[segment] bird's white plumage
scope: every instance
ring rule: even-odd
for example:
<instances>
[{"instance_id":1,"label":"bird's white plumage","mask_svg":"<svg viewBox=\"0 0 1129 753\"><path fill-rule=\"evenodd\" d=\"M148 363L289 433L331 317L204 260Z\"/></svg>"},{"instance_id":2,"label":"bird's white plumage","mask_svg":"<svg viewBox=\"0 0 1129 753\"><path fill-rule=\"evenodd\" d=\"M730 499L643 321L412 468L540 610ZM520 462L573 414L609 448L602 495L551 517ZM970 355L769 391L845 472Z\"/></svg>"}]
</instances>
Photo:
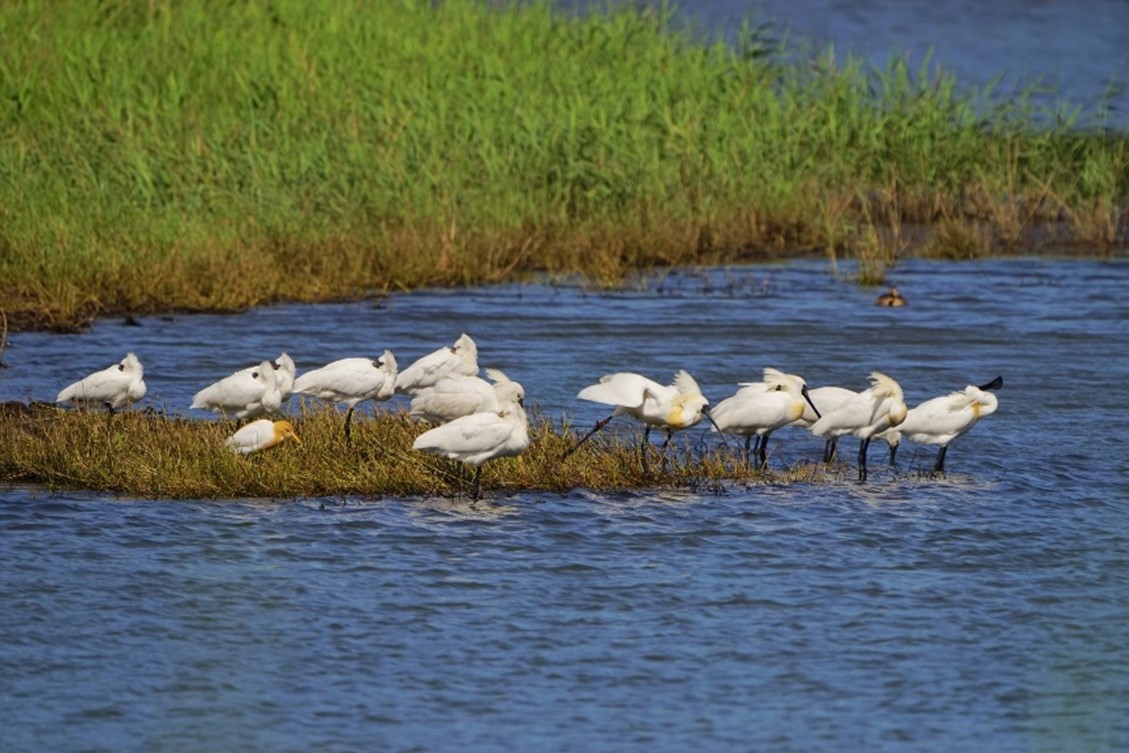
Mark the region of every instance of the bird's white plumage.
<instances>
[{"instance_id":1,"label":"bird's white plumage","mask_svg":"<svg viewBox=\"0 0 1129 753\"><path fill-rule=\"evenodd\" d=\"M301 443L291 423L284 421L274 421L263 418L249 423L241 428L225 440L225 445L234 452L241 454L248 454L272 447L287 439L292 439Z\"/></svg>"},{"instance_id":2,"label":"bird's white plumage","mask_svg":"<svg viewBox=\"0 0 1129 753\"><path fill-rule=\"evenodd\" d=\"M826 414L836 409L846 401L858 395L856 391L836 386L824 386L810 389L808 393L811 405L805 405L803 414L794 424L799 427L810 428L818 419L812 406L819 410L820 414Z\"/></svg>"},{"instance_id":3,"label":"bird's white plumage","mask_svg":"<svg viewBox=\"0 0 1129 753\"><path fill-rule=\"evenodd\" d=\"M994 413L998 407L998 399L993 393L969 384L964 390L928 400L909 410L903 422L883 433L882 437L892 444L897 444L899 439L904 438L914 443L946 446L973 428L979 420Z\"/></svg>"},{"instance_id":4,"label":"bird's white plumage","mask_svg":"<svg viewBox=\"0 0 1129 753\"><path fill-rule=\"evenodd\" d=\"M263 361L256 367L241 370L201 390L194 395L191 408L212 411L228 417L238 419L251 418L276 411L281 407L282 399L275 368L271 362Z\"/></svg>"},{"instance_id":5,"label":"bird's white plumage","mask_svg":"<svg viewBox=\"0 0 1129 753\"><path fill-rule=\"evenodd\" d=\"M861 439L868 439L883 431L902 422L907 412L901 387L895 380L880 372L871 372L871 387L846 399L836 408L827 412L811 426L812 434L823 437L834 437L853 435Z\"/></svg>"},{"instance_id":6,"label":"bird's white plumage","mask_svg":"<svg viewBox=\"0 0 1129 753\"><path fill-rule=\"evenodd\" d=\"M495 458L517 456L529 446L528 422L524 409L519 402L509 402L498 411L482 412L458 418L424 432L413 443L413 449L460 461L477 468L487 461Z\"/></svg>"},{"instance_id":7,"label":"bird's white plumage","mask_svg":"<svg viewBox=\"0 0 1129 753\"><path fill-rule=\"evenodd\" d=\"M478 375L477 347L473 340L464 332L452 346L438 349L420 358L398 374L395 384L395 391L414 395L418 391L436 384L443 377L452 374L471 376Z\"/></svg>"},{"instance_id":8,"label":"bird's white plumage","mask_svg":"<svg viewBox=\"0 0 1129 753\"><path fill-rule=\"evenodd\" d=\"M495 369L486 369L487 376L495 383L490 383L478 377L453 374L442 378L432 386L418 391L411 401L410 411L412 415L433 424L442 424L463 416L481 412L498 411L508 402L519 402L524 399L524 389L521 384L510 379L502 371Z\"/></svg>"},{"instance_id":9,"label":"bird's white plumage","mask_svg":"<svg viewBox=\"0 0 1129 753\"><path fill-rule=\"evenodd\" d=\"M712 411L716 431L744 436L754 435L763 437L781 427L794 422L803 416L805 408L811 409L804 395L806 387L804 380L799 376L783 373L773 368L766 368L763 373L764 382L744 383L736 394L720 402Z\"/></svg>"},{"instance_id":10,"label":"bird's white plumage","mask_svg":"<svg viewBox=\"0 0 1129 753\"><path fill-rule=\"evenodd\" d=\"M365 400L385 401L393 395L397 373L397 364L392 352L386 349L379 359L356 357L340 359L321 367L304 373L294 381L293 392L327 401L342 404L351 409Z\"/></svg>"},{"instance_id":11,"label":"bird's white plumage","mask_svg":"<svg viewBox=\"0 0 1129 753\"><path fill-rule=\"evenodd\" d=\"M276 381L279 389L281 403L285 404L292 395L296 376L296 364L287 353L283 352L273 361L268 361L274 369ZM258 365L245 368L232 374L251 373L262 366Z\"/></svg>"},{"instance_id":12,"label":"bird's white plumage","mask_svg":"<svg viewBox=\"0 0 1129 753\"><path fill-rule=\"evenodd\" d=\"M89 375L63 389L57 394L56 402L70 402L76 406L93 407L106 407L111 410L118 410L143 398L147 390L143 377L143 367L136 355L131 351L118 363Z\"/></svg>"},{"instance_id":13,"label":"bird's white plumage","mask_svg":"<svg viewBox=\"0 0 1129 753\"><path fill-rule=\"evenodd\" d=\"M625 372L614 373L602 377L599 383L584 388L578 394L578 398L615 406L614 415L630 415L648 425L671 429L685 429L698 423L709 406L708 399L704 396L695 380L685 370L679 370L671 385L662 385L637 373Z\"/></svg>"}]
</instances>

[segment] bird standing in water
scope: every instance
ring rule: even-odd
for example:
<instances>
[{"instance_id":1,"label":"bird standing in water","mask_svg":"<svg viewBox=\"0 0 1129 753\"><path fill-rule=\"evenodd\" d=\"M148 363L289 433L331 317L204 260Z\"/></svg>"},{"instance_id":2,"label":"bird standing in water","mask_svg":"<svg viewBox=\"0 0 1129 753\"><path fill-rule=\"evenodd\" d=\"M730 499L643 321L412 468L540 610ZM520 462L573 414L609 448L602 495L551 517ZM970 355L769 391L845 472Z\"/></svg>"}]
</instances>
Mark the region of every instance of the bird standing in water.
<instances>
[{"instance_id":1,"label":"bird standing in water","mask_svg":"<svg viewBox=\"0 0 1129 753\"><path fill-rule=\"evenodd\" d=\"M867 453L872 437L902 422L905 418L907 411L901 387L895 380L880 372L870 373L871 387L844 402L836 409L827 412L811 426L812 433L818 436L831 438L850 434L860 439L858 462L859 481L864 481L868 478Z\"/></svg>"},{"instance_id":2,"label":"bird standing in water","mask_svg":"<svg viewBox=\"0 0 1129 753\"><path fill-rule=\"evenodd\" d=\"M801 377L781 372L773 368L765 368L763 372L763 382L743 383L736 394L720 402L712 411L716 431L745 436L746 463L749 462L750 442L755 435L757 439L753 452L757 455L759 468L763 470L767 465L767 441L772 432L781 427L800 420L808 407L819 417L819 411L810 398L806 384Z\"/></svg>"},{"instance_id":3,"label":"bird standing in water","mask_svg":"<svg viewBox=\"0 0 1129 753\"><path fill-rule=\"evenodd\" d=\"M893 466L900 439L904 438L914 443L940 445L933 468L934 475L944 473L944 462L948 447L952 441L970 431L981 419L994 413L998 407L998 399L991 391L1002 388L1004 378L998 377L990 382L980 386L969 385L963 390L928 400L909 410L904 421L882 433L881 437L890 444L890 462Z\"/></svg>"}]
</instances>

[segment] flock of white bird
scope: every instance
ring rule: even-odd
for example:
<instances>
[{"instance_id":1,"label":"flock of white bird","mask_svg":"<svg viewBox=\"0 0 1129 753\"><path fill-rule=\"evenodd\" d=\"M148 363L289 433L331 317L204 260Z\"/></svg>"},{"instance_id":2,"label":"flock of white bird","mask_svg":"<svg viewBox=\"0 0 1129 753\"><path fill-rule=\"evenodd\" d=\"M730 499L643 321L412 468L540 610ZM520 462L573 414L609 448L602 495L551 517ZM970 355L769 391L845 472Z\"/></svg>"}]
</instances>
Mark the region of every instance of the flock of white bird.
<instances>
[{"instance_id":1,"label":"flock of white bird","mask_svg":"<svg viewBox=\"0 0 1129 753\"><path fill-rule=\"evenodd\" d=\"M415 439L413 449L463 462L475 469L471 495L477 498L482 464L492 459L520 454L530 445L523 386L496 369L485 370L490 382L479 377L478 349L465 332L452 346L440 348L399 371L393 354L386 349L380 358L344 358L297 376L295 362L286 354L236 372L194 394L191 408L211 411L243 423L225 442L234 452L246 454L272 447L288 439L301 442L291 422L263 417L280 411L294 393L346 406L344 434L348 443L354 410L361 402L386 400L399 393L411 396L410 413L434 426ZM768 437L779 428L795 424L827 440L823 460L833 460L840 436L859 438L858 469L860 481L867 478L867 451L873 438L889 443L891 465L901 439L939 447L933 471L942 473L948 445L998 409L994 390L1003 386L1002 378L928 400L910 410L897 381L879 371L871 372L869 389L857 391L831 386L809 389L803 378L766 367L762 381L740 384L738 392L712 408L691 374L680 370L668 386L631 372L612 373L577 393L579 398L615 407L565 454L565 458L618 415L629 415L644 425L640 459L646 472L651 428L665 431L662 458L674 432L696 426L706 417L716 432L745 438L746 460L766 467ZM132 352L119 363L90 375L60 391L55 401L116 411L127 407L146 395L142 364Z\"/></svg>"}]
</instances>

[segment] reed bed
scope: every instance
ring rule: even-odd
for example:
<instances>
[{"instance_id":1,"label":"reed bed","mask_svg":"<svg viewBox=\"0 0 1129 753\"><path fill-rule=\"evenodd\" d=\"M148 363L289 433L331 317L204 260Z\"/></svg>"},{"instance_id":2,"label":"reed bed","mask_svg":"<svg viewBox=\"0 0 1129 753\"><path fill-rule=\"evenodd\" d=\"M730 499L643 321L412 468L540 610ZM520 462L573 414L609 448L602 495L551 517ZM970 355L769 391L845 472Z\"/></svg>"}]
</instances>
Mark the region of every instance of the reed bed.
<instances>
[{"instance_id":1,"label":"reed bed","mask_svg":"<svg viewBox=\"0 0 1129 753\"><path fill-rule=\"evenodd\" d=\"M355 419L351 443L345 444L342 414L332 409L306 410L292 419L302 443L288 443L244 457L227 450L222 441L234 430L234 422L192 420L146 410L114 414L63 410L49 405L7 404L0 414L0 482L34 484L56 489L81 489L145 498L225 499L363 496L368 497L467 494L470 476L458 464L410 449L413 440L428 427L400 412ZM649 475L643 473L638 459L638 432L621 428L595 437L562 462L561 456L578 438L575 430L536 418L531 423L531 446L522 456L489 461L482 470L482 490L487 496L527 492L563 492L576 487L598 491L669 487L722 491L726 482L753 484L839 477L843 470L801 465L777 473L749 468L742 454L721 445L709 449L700 443L701 432L681 433L668 450L665 471L654 447Z\"/></svg>"},{"instance_id":2,"label":"reed bed","mask_svg":"<svg viewBox=\"0 0 1129 753\"><path fill-rule=\"evenodd\" d=\"M427 285L465 285L502 281L533 272L582 275L612 285L633 270L654 265L726 262L796 249L859 257L863 281L875 281L907 246L906 223L941 228L914 245L931 254L961 256L1071 242L1102 251L1125 241L1129 188L1129 135L1081 119L1079 111L1036 112L1026 96L1002 103L928 66L914 72L895 59L882 71L826 55L796 61L757 26L731 46L700 39L665 12L615 6L577 16L547 2L263 0L223 3L189 0L0 3L0 307L17 325L76 329L102 313L236 309L269 302L339 299Z\"/></svg>"}]
</instances>

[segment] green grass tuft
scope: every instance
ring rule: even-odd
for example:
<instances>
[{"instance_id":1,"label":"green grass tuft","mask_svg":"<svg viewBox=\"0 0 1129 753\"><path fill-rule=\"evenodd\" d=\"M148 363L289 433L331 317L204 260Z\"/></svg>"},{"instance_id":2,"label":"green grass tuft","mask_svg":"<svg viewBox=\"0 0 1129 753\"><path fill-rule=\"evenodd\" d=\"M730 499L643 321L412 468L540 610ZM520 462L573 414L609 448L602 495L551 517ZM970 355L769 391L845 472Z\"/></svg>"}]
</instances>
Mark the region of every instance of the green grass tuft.
<instances>
[{"instance_id":1,"label":"green grass tuft","mask_svg":"<svg viewBox=\"0 0 1129 753\"><path fill-rule=\"evenodd\" d=\"M993 249L1038 246L1047 222L1064 229L1053 240L1102 249L1124 241L1129 191L1129 135L1076 125L1078 113L1048 118L1025 99L1001 103L926 66L915 72L896 59L877 72L856 59L837 67L830 52L814 61L789 63L753 31L741 46L703 41L660 12L623 7L578 16L557 10L548 2L266 0L5 3L0 12L0 307L18 324L73 329L104 312L235 309L278 300L325 300L421 286L495 282L533 271L582 274L610 284L640 266L734 261L756 253L822 248L830 255L862 255L864 276L878 278L900 223L958 222L975 215L990 224Z\"/></svg>"}]
</instances>

